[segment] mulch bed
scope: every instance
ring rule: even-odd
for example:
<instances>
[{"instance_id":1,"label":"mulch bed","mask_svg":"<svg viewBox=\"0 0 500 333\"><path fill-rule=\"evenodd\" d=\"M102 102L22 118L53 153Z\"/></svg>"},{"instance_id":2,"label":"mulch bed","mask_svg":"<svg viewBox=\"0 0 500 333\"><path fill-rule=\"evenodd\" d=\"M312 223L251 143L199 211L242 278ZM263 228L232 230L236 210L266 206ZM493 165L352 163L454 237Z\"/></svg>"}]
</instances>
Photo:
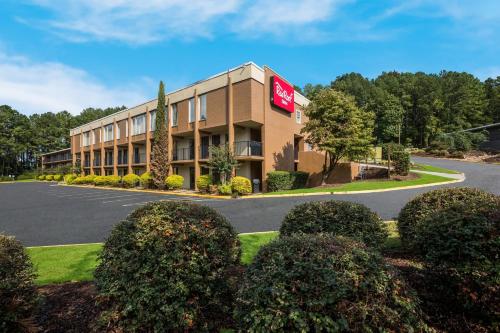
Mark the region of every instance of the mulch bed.
<instances>
[{"instance_id":1,"label":"mulch bed","mask_svg":"<svg viewBox=\"0 0 500 333\"><path fill-rule=\"evenodd\" d=\"M66 332L93 332L100 311L96 305L96 288L92 282L76 282L38 287L44 299L43 303L35 319L40 331L53 333ZM437 294L430 284L426 283L422 269L422 265L418 258L399 251L389 251L383 254L387 261L396 267L409 284L418 294L422 302L421 307L427 319L427 323L438 332L459 333L464 332L487 333L488 329L468 317L466 313L457 313L451 306L440 301Z\"/></svg>"}]
</instances>

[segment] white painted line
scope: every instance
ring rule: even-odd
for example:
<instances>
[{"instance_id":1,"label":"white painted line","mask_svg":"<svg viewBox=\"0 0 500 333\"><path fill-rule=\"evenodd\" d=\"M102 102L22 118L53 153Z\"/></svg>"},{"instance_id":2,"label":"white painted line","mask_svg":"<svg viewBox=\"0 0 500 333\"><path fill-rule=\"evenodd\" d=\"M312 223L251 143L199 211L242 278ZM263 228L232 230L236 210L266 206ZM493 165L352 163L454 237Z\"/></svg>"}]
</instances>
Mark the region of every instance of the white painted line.
<instances>
[{"instance_id":1,"label":"white painted line","mask_svg":"<svg viewBox=\"0 0 500 333\"><path fill-rule=\"evenodd\" d=\"M138 196L134 194L131 194L127 195L114 196L112 195L110 196L99 197L87 198L84 200L88 201L97 200L110 199L126 197L135 196L137 197Z\"/></svg>"},{"instance_id":2,"label":"white painted line","mask_svg":"<svg viewBox=\"0 0 500 333\"><path fill-rule=\"evenodd\" d=\"M115 200L104 201L102 202L103 204L108 203L118 202L123 201L131 200L135 200L136 199L132 197L132 198L119 199Z\"/></svg>"},{"instance_id":3,"label":"white painted line","mask_svg":"<svg viewBox=\"0 0 500 333\"><path fill-rule=\"evenodd\" d=\"M147 201L143 202L133 203L128 204L124 204L121 206L126 207L141 205L141 206L147 204L151 202L152 201Z\"/></svg>"}]
</instances>

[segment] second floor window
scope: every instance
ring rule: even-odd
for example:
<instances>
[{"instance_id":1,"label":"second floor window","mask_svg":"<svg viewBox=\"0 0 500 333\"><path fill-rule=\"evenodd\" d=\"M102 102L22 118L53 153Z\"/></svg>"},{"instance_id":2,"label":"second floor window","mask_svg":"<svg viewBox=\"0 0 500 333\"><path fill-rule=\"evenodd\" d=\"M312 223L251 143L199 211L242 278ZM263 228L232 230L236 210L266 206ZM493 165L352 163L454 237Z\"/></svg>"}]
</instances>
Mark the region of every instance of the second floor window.
<instances>
[{"instance_id":1,"label":"second floor window","mask_svg":"<svg viewBox=\"0 0 500 333\"><path fill-rule=\"evenodd\" d=\"M145 115L142 115L132 118L132 135L137 135L145 133Z\"/></svg>"},{"instance_id":2,"label":"second floor window","mask_svg":"<svg viewBox=\"0 0 500 333\"><path fill-rule=\"evenodd\" d=\"M296 122L297 124L301 124L302 120L302 114L301 110L296 110Z\"/></svg>"},{"instance_id":3,"label":"second floor window","mask_svg":"<svg viewBox=\"0 0 500 333\"><path fill-rule=\"evenodd\" d=\"M200 120L206 120L207 114L207 96L206 94L199 96L200 114Z\"/></svg>"},{"instance_id":4,"label":"second floor window","mask_svg":"<svg viewBox=\"0 0 500 333\"><path fill-rule=\"evenodd\" d=\"M113 126L114 125L110 124L104 127L104 140L105 142L113 140Z\"/></svg>"},{"instance_id":5,"label":"second floor window","mask_svg":"<svg viewBox=\"0 0 500 333\"><path fill-rule=\"evenodd\" d=\"M195 102L194 98L190 98L188 102L189 120L190 123L195 121Z\"/></svg>"},{"instance_id":6,"label":"second floor window","mask_svg":"<svg viewBox=\"0 0 500 333\"><path fill-rule=\"evenodd\" d=\"M178 117L177 104L173 104L172 107L172 126L177 126L178 124Z\"/></svg>"},{"instance_id":7,"label":"second floor window","mask_svg":"<svg viewBox=\"0 0 500 333\"><path fill-rule=\"evenodd\" d=\"M151 111L150 114L150 131L155 131L156 127L156 111Z\"/></svg>"},{"instance_id":8,"label":"second floor window","mask_svg":"<svg viewBox=\"0 0 500 333\"><path fill-rule=\"evenodd\" d=\"M90 144L90 131L83 133L83 138L82 143L84 147L89 146Z\"/></svg>"},{"instance_id":9,"label":"second floor window","mask_svg":"<svg viewBox=\"0 0 500 333\"><path fill-rule=\"evenodd\" d=\"M118 124L116 124L116 137L118 141L120 139L121 131L120 133L120 128Z\"/></svg>"}]
</instances>

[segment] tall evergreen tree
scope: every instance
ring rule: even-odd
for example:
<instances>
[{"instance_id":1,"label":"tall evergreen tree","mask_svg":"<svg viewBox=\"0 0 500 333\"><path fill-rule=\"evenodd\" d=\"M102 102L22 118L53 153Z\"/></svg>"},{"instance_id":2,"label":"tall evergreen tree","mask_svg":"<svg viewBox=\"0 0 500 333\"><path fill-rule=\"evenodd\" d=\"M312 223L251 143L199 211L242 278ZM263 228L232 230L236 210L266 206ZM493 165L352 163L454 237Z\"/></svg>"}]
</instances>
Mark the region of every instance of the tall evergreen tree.
<instances>
[{"instance_id":1,"label":"tall evergreen tree","mask_svg":"<svg viewBox=\"0 0 500 333\"><path fill-rule=\"evenodd\" d=\"M151 160L151 172L153 181L156 186L160 188L164 187L166 177L169 175L170 163L168 153L168 126L166 117L164 85L162 81L160 81L158 95L158 102L156 112L156 122Z\"/></svg>"}]
</instances>

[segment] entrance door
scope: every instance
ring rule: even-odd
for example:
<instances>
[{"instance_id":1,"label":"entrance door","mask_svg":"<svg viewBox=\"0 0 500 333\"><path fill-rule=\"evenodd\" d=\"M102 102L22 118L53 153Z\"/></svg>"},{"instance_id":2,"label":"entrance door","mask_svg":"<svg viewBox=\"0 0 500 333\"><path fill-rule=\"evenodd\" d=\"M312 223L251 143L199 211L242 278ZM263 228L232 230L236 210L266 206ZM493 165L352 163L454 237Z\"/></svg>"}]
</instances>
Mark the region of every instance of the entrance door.
<instances>
[{"instance_id":1,"label":"entrance door","mask_svg":"<svg viewBox=\"0 0 500 333\"><path fill-rule=\"evenodd\" d=\"M189 175L190 181L189 188L192 190L194 190L195 186L195 168L193 167L189 167Z\"/></svg>"}]
</instances>

